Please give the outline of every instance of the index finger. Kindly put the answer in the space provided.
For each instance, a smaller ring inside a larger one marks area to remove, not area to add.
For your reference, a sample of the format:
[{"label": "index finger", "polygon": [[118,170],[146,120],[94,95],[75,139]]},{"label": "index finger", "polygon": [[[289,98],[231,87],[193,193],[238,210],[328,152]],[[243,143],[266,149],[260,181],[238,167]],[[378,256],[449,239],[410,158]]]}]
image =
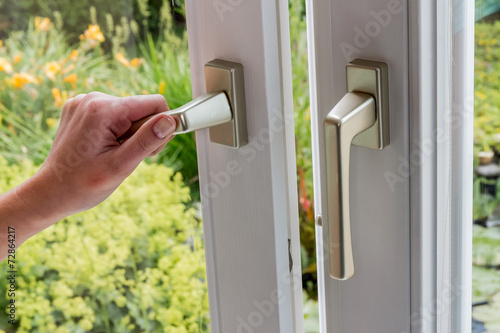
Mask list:
[{"label": "index finger", "polygon": [[137,95],[134,96],[119,98],[110,105],[110,109],[114,112],[110,117],[113,124],[111,129],[116,136],[119,137],[129,130],[133,123],[137,121],[162,112],[170,110],[166,101],[162,95]]},{"label": "index finger", "polygon": [[133,122],[148,116],[158,113],[170,110],[167,103],[166,99],[162,95],[157,94],[153,95],[138,95],[120,98],[120,102],[125,110],[127,110],[127,119]]}]

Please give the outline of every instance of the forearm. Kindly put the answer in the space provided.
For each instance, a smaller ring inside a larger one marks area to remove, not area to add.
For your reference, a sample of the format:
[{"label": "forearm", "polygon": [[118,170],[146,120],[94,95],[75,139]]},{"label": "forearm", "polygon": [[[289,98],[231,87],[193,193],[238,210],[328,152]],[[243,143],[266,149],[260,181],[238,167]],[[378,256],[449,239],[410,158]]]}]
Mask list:
[{"label": "forearm", "polygon": [[[24,183],[4,194],[0,196],[0,261],[2,261],[7,257],[9,248],[14,244],[16,249],[30,237],[52,225],[59,219],[64,217],[61,208],[63,205],[54,200],[56,193],[51,193],[50,188],[45,184],[45,180],[36,175]],[[11,234],[16,237],[10,236],[11,243],[9,240],[9,229]]]}]

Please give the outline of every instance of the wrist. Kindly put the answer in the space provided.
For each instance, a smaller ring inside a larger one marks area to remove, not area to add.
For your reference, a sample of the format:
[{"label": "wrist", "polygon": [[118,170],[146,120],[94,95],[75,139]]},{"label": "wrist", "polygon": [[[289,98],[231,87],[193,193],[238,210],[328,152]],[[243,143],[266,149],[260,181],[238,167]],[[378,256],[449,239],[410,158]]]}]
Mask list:
[{"label": "wrist", "polygon": [[11,227],[15,227],[20,241],[23,242],[30,237],[45,229],[66,216],[65,211],[67,205],[63,198],[61,191],[61,186],[55,181],[41,169],[38,173],[22,184],[5,194],[4,200],[8,201],[7,204],[1,204],[3,211],[0,211],[0,217],[4,217]]}]

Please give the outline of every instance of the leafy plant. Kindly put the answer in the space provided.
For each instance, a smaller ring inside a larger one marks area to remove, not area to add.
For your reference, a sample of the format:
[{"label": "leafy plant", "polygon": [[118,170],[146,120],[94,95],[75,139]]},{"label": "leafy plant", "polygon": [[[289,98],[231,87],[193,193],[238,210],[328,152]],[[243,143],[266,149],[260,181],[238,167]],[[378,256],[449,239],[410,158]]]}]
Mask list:
[{"label": "leafy plant", "polygon": [[488,266],[493,267],[500,267],[500,230],[497,228],[485,228],[478,226],[474,226],[473,233],[473,239],[474,243],[473,252],[473,263],[476,265]]},{"label": "leafy plant", "polygon": [[96,22],[102,26],[106,26],[106,22],[110,17],[118,22],[123,17],[138,22],[147,21],[146,25],[141,25],[141,33],[145,35],[150,31],[156,38],[161,32],[161,20],[160,13],[165,3],[174,16],[176,29],[183,29],[185,21],[184,8],[184,1],[144,0],[111,1],[103,0],[82,0],[78,1],[58,0],[18,0],[16,1],[0,1],[0,38],[4,38],[8,34],[14,31],[26,30],[28,26],[28,18],[38,16],[52,17],[54,12],[60,12],[64,20],[64,30],[70,34],[73,41],[77,40],[79,34],[86,28],[89,22],[88,10],[92,7],[96,9],[93,16]]},{"label": "leafy plant", "polygon": [[312,154],[311,143],[311,130],[308,71],[307,39],[305,13],[305,2],[300,0],[289,0],[290,18],[290,30],[293,77],[293,83],[295,134],[298,178],[297,178],[299,194],[299,214],[303,278],[303,286],[310,298],[317,299],[316,248],[314,215]]},{"label": "leafy plant", "polygon": [[303,292],[303,300],[304,322],[304,333],[320,333],[319,324],[319,310],[317,302],[307,297],[307,293]]},{"label": "leafy plant", "polygon": [[485,327],[488,332],[500,332],[500,293],[493,296],[490,304],[474,308],[473,315],[475,319],[485,323]]},{"label": "leafy plant", "polygon": [[500,132],[500,95],[499,91],[500,85],[500,43],[498,37],[500,30],[500,20],[493,23],[476,23],[475,30],[475,91],[474,108],[475,116],[474,120],[475,136],[475,145],[488,150],[490,145],[500,149],[500,143],[493,139],[495,135]]},{"label": "leafy plant", "polygon": [[[475,176],[473,186],[473,218],[475,221],[487,218],[492,214],[495,209],[500,203],[500,184],[498,184],[498,180],[490,180],[483,177]],[[482,187],[486,185],[496,185],[497,189],[497,199],[488,193],[485,193]]]},{"label": "leafy plant", "polygon": [[[16,251],[17,279],[16,303],[22,305],[17,308],[18,324],[14,327],[7,323],[7,316],[0,316],[0,328],[10,332],[13,328],[18,332],[179,332],[208,332],[208,301],[206,288],[204,258],[201,226],[193,209],[185,209],[185,203],[190,201],[189,189],[184,187],[181,175],[162,165],[147,164],[143,163],[118,189],[108,200],[91,210],[66,218],[27,241]],[[0,156],[0,192],[5,192],[30,177],[37,169],[30,160],[9,166],[6,160]],[[1,283],[0,288],[0,308],[5,309],[9,300],[6,295],[6,283]],[[8,270],[5,260],[0,266],[2,273]]]}]

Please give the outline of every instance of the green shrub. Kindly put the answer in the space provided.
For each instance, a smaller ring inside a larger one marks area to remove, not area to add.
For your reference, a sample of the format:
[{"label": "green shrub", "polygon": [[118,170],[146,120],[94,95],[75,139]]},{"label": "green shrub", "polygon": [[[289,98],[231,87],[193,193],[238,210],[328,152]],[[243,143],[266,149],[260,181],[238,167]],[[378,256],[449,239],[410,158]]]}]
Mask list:
[{"label": "green shrub", "polygon": [[[21,332],[184,332],[206,332],[208,328],[208,302],[205,278],[205,265],[200,222],[196,219],[194,210],[185,208],[185,202],[190,200],[189,189],[183,186],[181,175],[162,165],[150,165],[143,163],[118,189],[108,200],[91,210],[66,218],[27,241],[16,252],[17,283],[16,300],[18,325],[14,328],[6,322],[8,316],[0,316],[0,329]],[[0,158],[0,193],[7,191],[31,176],[38,169],[28,160],[9,166],[4,158]],[[5,309],[8,299],[6,295],[6,283],[0,283],[0,308]],[[2,274],[8,270],[4,261],[0,266]]]},{"label": "green shrub", "polygon": [[496,146],[500,151],[500,143],[494,139],[495,134],[500,133],[500,46],[500,42],[499,38],[500,30],[500,21],[496,21],[494,24],[488,23],[477,23],[475,27],[475,91],[474,108],[475,116],[474,120],[475,140],[475,144],[476,150],[490,150],[490,146]]}]

